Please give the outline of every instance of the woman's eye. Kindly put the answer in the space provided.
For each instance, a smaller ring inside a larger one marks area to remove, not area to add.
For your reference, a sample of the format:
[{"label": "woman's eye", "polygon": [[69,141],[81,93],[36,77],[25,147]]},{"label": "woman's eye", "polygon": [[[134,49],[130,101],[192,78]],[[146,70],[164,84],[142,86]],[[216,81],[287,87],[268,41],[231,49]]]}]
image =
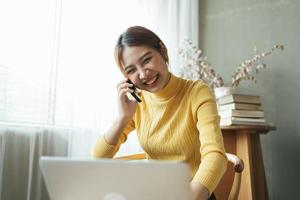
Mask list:
[{"label": "woman's eye", "polygon": [[149,63],[151,59],[151,57],[149,57],[143,60],[144,65],[145,64]]},{"label": "woman's eye", "polygon": [[129,69],[131,70],[127,70],[126,73],[129,74],[134,73],[135,70],[133,69]]}]

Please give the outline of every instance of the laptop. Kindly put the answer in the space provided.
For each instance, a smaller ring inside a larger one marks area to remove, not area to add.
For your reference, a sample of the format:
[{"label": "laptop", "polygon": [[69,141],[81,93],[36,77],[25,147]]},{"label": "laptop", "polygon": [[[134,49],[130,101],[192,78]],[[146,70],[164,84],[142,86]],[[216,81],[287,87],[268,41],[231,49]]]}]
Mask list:
[{"label": "laptop", "polygon": [[51,200],[166,200],[170,199],[175,200],[187,200],[191,199],[190,181],[191,175],[190,169],[187,163],[171,161],[130,161],[107,159],[80,159],[61,157],[40,157],[40,167],[49,195]]}]

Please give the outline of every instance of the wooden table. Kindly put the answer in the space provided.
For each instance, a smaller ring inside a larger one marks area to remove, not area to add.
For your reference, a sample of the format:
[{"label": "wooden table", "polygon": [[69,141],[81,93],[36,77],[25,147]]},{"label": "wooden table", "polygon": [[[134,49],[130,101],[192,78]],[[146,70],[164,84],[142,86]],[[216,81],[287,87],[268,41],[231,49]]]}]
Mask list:
[{"label": "wooden table", "polygon": [[[223,135],[226,152],[235,154],[239,157],[244,161],[244,170],[242,176],[240,191],[238,199],[245,199],[249,200],[253,199],[260,200],[264,200],[268,199],[268,193],[266,181],[263,161],[261,147],[260,138],[260,134],[266,134],[271,130],[275,130],[275,127],[267,125],[259,126],[253,126],[247,125],[239,126],[227,126],[221,127]],[[217,188],[216,194],[221,194],[216,197],[222,199],[227,199],[228,194],[224,192],[224,191],[229,192],[230,190],[233,178],[233,174],[232,170],[227,170],[227,171]],[[223,191],[222,193],[217,191]]]}]

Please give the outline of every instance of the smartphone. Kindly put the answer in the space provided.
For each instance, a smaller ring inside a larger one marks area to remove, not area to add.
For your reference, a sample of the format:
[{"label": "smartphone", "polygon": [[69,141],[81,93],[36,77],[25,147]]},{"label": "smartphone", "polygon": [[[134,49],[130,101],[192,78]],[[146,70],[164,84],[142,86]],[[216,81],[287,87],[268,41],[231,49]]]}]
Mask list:
[{"label": "smartphone", "polygon": [[132,87],[128,87],[133,90],[135,90],[131,93],[130,93],[135,99],[137,102],[141,103],[142,102],[138,95],[137,96],[137,92],[136,88],[132,82],[132,80],[131,82],[128,78],[127,83],[133,84],[133,86]]}]

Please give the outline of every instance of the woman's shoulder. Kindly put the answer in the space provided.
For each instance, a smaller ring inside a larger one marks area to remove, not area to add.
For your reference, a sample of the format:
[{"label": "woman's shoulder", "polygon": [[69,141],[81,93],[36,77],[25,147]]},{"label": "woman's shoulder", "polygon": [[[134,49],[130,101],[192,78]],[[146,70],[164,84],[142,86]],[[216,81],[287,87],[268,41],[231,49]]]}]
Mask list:
[{"label": "woman's shoulder", "polygon": [[188,87],[189,92],[197,94],[204,92],[207,93],[207,92],[210,93],[212,92],[211,88],[202,80],[197,80],[183,79],[186,84],[187,89]]},{"label": "woman's shoulder", "polygon": [[198,107],[200,105],[201,105],[206,102],[213,100],[215,100],[215,96],[213,90],[208,86],[210,85],[206,84],[203,80],[186,80],[187,86],[186,91],[187,97],[191,103],[191,105]]}]

